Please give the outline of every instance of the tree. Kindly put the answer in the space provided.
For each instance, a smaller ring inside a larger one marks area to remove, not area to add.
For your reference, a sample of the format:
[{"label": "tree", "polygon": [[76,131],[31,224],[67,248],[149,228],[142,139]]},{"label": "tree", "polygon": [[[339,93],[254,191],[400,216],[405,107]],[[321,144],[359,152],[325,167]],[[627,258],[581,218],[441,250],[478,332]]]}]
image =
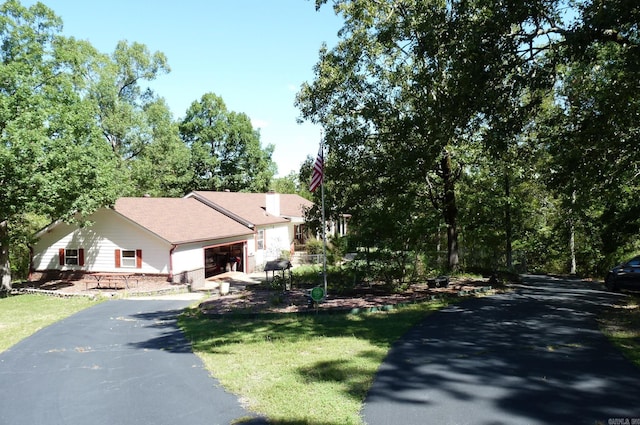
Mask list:
[{"label": "tree", "polygon": [[133,189],[133,194],[139,196],[146,194],[153,196],[159,196],[180,197],[190,190],[190,184],[193,178],[193,172],[190,167],[190,154],[189,149],[182,141],[179,134],[178,123],[174,121],[171,113],[164,100],[160,99],[145,106],[144,111],[148,123],[150,127],[151,142],[146,144],[134,160],[130,161]]},{"label": "tree", "polygon": [[156,78],[159,74],[170,70],[165,56],[160,52],[150,53],[145,45],[135,42],[130,44],[125,41],[120,41],[110,57],[100,55],[93,73],[89,76],[94,82],[90,90],[90,97],[98,105],[98,124],[117,158],[128,160],[135,158],[153,138],[145,112],[145,108],[150,104],[156,101],[155,96],[149,88],[143,90],[140,84],[143,81],[150,81]]},{"label": "tree", "polygon": [[300,192],[301,186],[299,182],[298,174],[294,170],[284,177],[274,178],[270,187],[278,193],[291,194],[296,194]]},{"label": "tree", "polygon": [[557,80],[552,98],[537,122],[542,149],[547,149],[550,159],[546,166],[551,172],[547,181],[550,189],[563,205],[564,229],[563,236],[573,248],[578,270],[594,273],[600,272],[624,252],[636,248],[640,223],[637,219],[640,205],[637,201],[639,188],[635,182],[638,172],[637,140],[640,132],[637,122],[640,106],[638,94],[640,74],[640,37],[637,26],[640,15],[640,4],[622,0],[604,2],[595,0],[581,3],[576,10],[578,18],[573,26],[563,33],[564,38],[550,57],[556,66],[555,73]]},{"label": "tree", "polygon": [[20,218],[31,212],[57,218],[86,213],[102,205],[112,202],[117,195],[115,167],[107,145],[102,140],[94,119],[96,110],[91,102],[80,95],[87,88],[82,76],[89,68],[94,58],[89,44],[60,36],[61,20],[41,2],[25,9],[18,1],[11,0],[0,6],[0,76],[0,185],[2,192],[0,199],[0,272],[3,289],[11,286],[11,271],[9,255],[11,229]]},{"label": "tree", "polygon": [[[411,0],[389,2],[336,0],[333,8],[345,17],[345,25],[340,32],[342,39],[333,50],[322,48],[314,82],[303,86],[296,100],[303,118],[324,125],[328,147],[343,156],[347,150],[357,154],[346,157],[360,162],[359,154],[370,142],[374,147],[369,170],[384,170],[384,176],[400,175],[404,178],[391,178],[383,196],[392,198],[407,190],[407,185],[418,185],[415,194],[428,197],[439,211],[447,228],[448,264],[453,271],[458,267],[458,227],[457,184],[461,175],[461,164],[455,155],[480,142],[479,138],[486,128],[496,124],[492,119],[510,110],[506,94],[510,90],[518,92],[522,86],[538,80],[533,60],[540,32],[537,24],[551,26],[558,12],[553,8],[559,2],[537,3],[531,6],[518,3],[505,5],[492,2],[423,1]],[[355,161],[347,164],[349,170],[359,169]],[[326,2],[318,0],[317,7]]]},{"label": "tree", "polygon": [[277,169],[271,158],[274,148],[272,144],[262,149],[259,132],[253,129],[249,117],[245,114],[228,111],[222,99],[211,92],[202,96],[200,101],[193,102],[180,125],[181,138],[190,148],[194,179],[191,187],[195,190],[222,190],[263,192],[268,190],[271,180]]}]

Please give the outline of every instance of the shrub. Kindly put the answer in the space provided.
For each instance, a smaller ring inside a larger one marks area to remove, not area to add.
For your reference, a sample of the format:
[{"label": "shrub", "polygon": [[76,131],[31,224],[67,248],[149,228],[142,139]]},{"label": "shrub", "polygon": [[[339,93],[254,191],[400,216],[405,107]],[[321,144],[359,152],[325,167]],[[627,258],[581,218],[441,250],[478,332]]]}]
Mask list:
[{"label": "shrub", "polygon": [[323,252],[323,242],[320,240],[315,239],[311,239],[306,242],[305,247],[306,250],[308,254],[314,254],[312,255],[322,254]]},{"label": "shrub", "polygon": [[291,258],[291,251],[289,250],[282,250],[280,253],[280,254],[279,258],[285,260],[290,260]]},{"label": "shrub", "polygon": [[320,265],[306,265],[302,266],[299,266],[293,269],[293,282],[294,286],[301,288],[308,288],[313,287],[317,285],[321,282],[322,266]]}]

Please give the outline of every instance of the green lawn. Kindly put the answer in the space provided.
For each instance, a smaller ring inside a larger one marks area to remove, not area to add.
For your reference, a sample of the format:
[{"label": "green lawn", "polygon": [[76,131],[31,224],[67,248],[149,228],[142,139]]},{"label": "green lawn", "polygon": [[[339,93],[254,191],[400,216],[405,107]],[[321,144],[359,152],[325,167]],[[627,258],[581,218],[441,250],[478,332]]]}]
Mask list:
[{"label": "green lawn", "polygon": [[601,330],[623,353],[626,357],[640,367],[640,297],[636,296],[631,298],[626,304],[618,306],[614,306],[601,316],[600,321]]},{"label": "green lawn", "polygon": [[0,299],[0,352],[4,351],[22,339],[51,324],[85,308],[97,303],[85,297],[61,298],[39,295],[18,295]]},{"label": "green lawn", "polygon": [[275,424],[313,424],[332,425],[363,424],[359,413],[363,400],[378,368],[392,343],[427,314],[446,305],[445,301],[435,301],[386,312],[357,315],[316,315],[260,316],[253,318],[236,318],[210,319],[191,309],[180,317],[180,325],[192,342],[194,351],[202,358],[207,367],[226,389],[239,395],[248,408],[268,417]]}]

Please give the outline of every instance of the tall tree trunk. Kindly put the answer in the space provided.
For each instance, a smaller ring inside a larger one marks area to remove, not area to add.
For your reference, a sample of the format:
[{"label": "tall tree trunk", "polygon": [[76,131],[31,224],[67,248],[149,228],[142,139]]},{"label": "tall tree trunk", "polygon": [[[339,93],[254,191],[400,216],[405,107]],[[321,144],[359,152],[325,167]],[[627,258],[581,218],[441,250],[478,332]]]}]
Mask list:
[{"label": "tall tree trunk", "polygon": [[513,266],[512,249],[512,222],[511,211],[510,188],[510,173],[507,166],[505,170],[504,186],[506,203],[505,208],[505,231],[506,245],[505,249],[506,253],[506,266],[508,270],[511,270]]},{"label": "tall tree trunk", "polygon": [[444,267],[444,259],[442,253],[442,240],[443,242],[442,226],[438,222],[437,239],[436,247],[437,263],[438,267]]},{"label": "tall tree trunk", "polygon": [[575,230],[573,214],[574,209],[576,201],[576,194],[575,189],[572,193],[571,204],[572,206],[570,211],[569,224],[569,229],[570,233],[569,238],[570,262],[571,260],[570,269],[570,275],[577,275],[577,267],[575,249]]},{"label": "tall tree trunk", "polygon": [[456,203],[455,186],[456,177],[452,168],[451,157],[449,151],[445,149],[440,163],[444,188],[443,216],[447,227],[448,266],[449,270],[456,272],[459,267],[458,232],[457,227],[457,217],[458,211]]},{"label": "tall tree trunk", "polygon": [[570,231],[569,244],[571,259],[570,270],[570,274],[572,275],[576,275],[577,271],[577,266],[575,252],[575,232],[573,222],[571,219],[570,226]]},{"label": "tall tree trunk", "polygon": [[9,243],[8,222],[9,221],[5,220],[0,222],[0,267],[1,289],[6,290],[11,290],[11,273],[9,251]]}]

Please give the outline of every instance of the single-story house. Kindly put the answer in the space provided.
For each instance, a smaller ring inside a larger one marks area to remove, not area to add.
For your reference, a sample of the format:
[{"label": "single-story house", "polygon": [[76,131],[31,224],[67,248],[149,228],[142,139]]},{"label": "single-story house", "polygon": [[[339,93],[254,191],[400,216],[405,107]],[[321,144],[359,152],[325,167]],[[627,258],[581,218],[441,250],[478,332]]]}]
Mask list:
[{"label": "single-story house", "polygon": [[202,286],[207,277],[229,270],[253,272],[268,261],[280,257],[283,251],[290,251],[304,224],[304,210],[313,204],[299,195],[195,191],[182,198],[119,198],[112,208],[101,208],[88,218],[90,225],[85,226],[56,222],[41,230],[33,247],[32,270],[36,272],[121,273],[166,276],[169,281],[189,283],[194,287]]}]

